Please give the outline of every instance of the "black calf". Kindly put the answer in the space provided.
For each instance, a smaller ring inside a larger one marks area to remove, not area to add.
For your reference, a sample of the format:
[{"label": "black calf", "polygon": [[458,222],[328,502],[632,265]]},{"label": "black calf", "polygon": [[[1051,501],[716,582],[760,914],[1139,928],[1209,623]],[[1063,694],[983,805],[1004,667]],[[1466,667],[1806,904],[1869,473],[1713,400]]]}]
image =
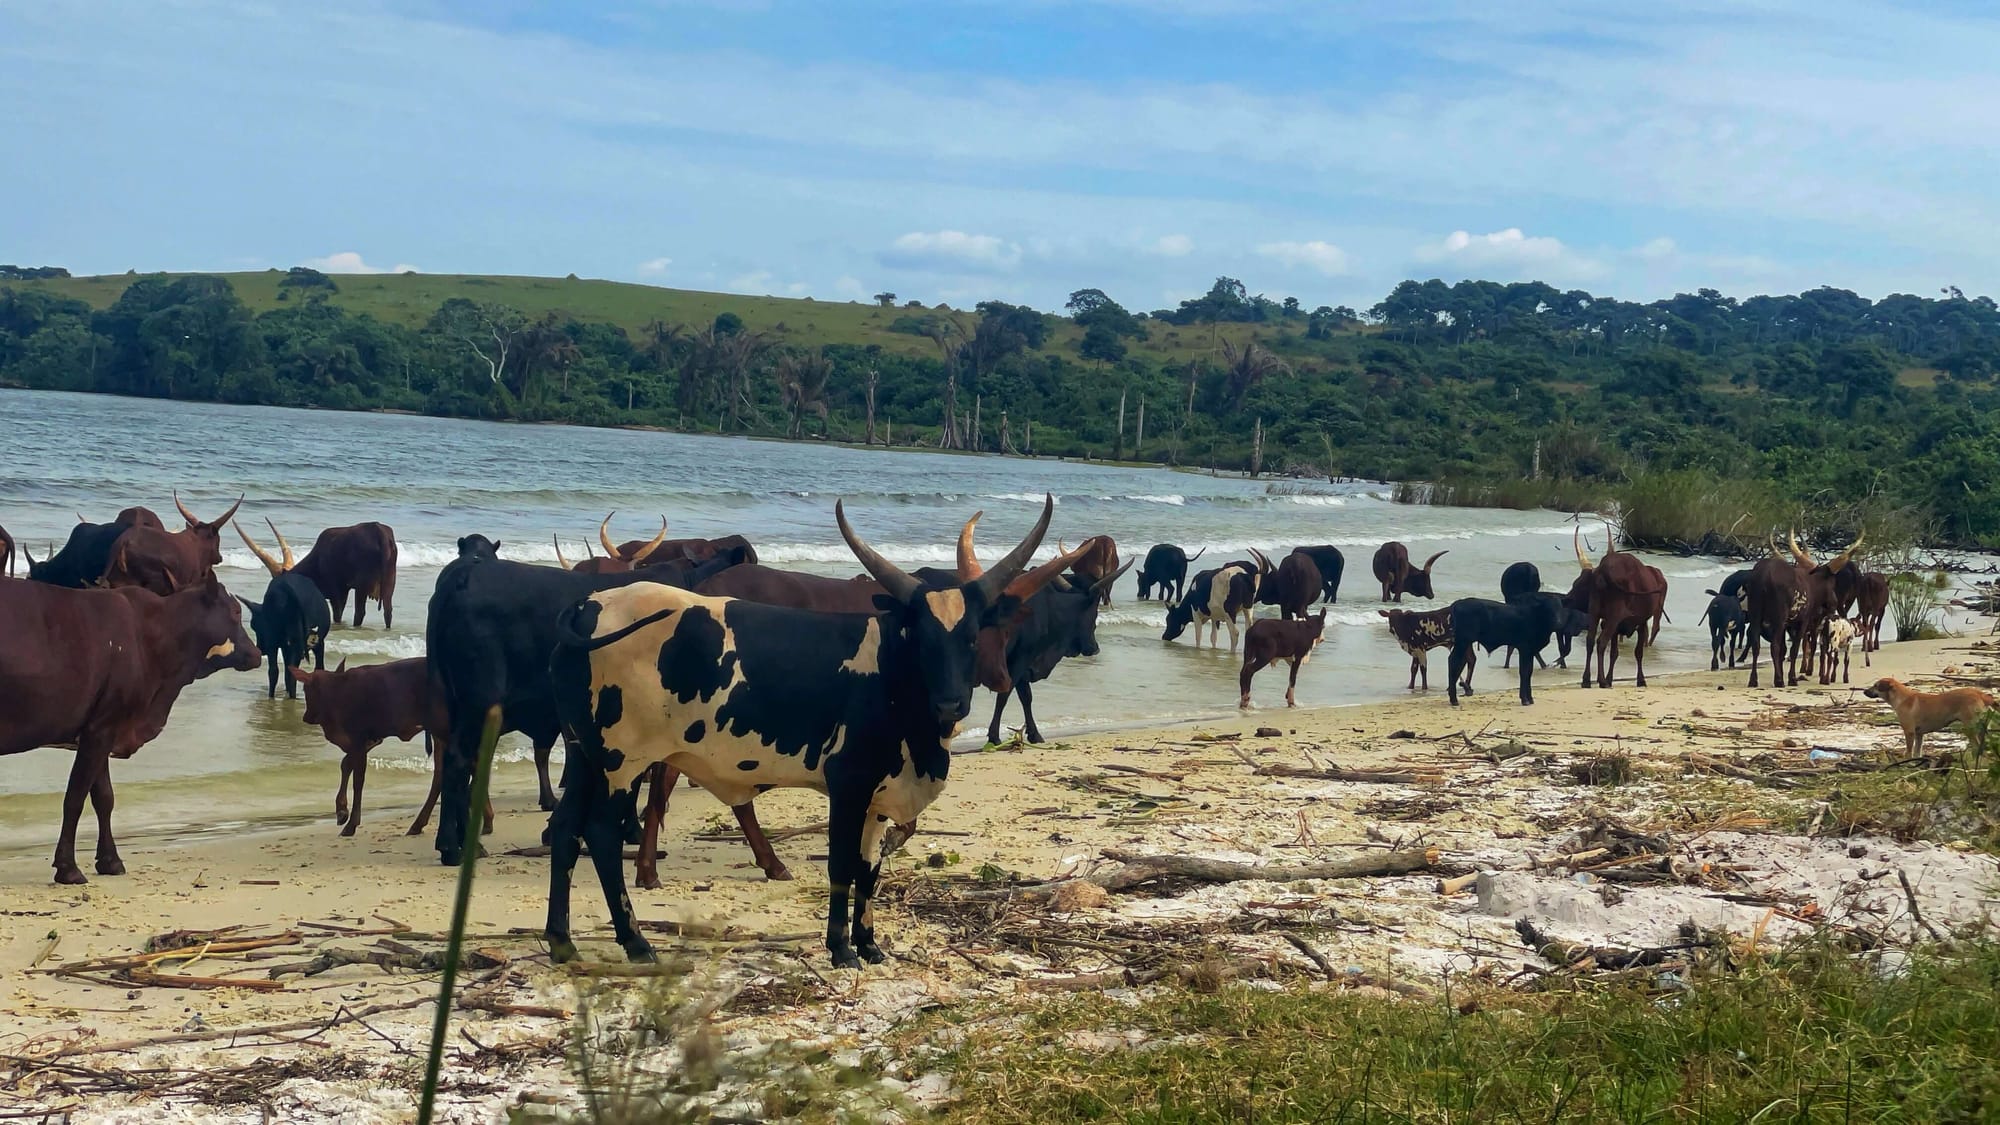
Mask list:
[{"label": "black calf", "polygon": [[1520,696],[1523,706],[1533,704],[1531,680],[1535,662],[1557,628],[1557,606],[1548,598],[1532,598],[1513,603],[1499,603],[1487,599],[1467,598],[1453,603],[1450,608],[1454,641],[1448,666],[1448,694],[1455,707],[1462,673],[1475,661],[1474,646],[1482,647],[1489,653],[1507,645],[1521,650]]}]

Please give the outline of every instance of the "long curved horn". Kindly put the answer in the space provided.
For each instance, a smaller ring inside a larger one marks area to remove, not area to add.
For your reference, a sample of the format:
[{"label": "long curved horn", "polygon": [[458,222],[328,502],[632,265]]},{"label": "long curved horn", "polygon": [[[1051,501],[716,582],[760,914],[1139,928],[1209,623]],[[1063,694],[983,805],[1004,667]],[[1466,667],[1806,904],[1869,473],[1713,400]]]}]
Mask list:
[{"label": "long curved horn", "polygon": [[1270,576],[1275,569],[1261,552],[1254,548],[1245,548],[1257,563],[1259,570],[1258,576],[1260,580]]},{"label": "long curved horn", "polygon": [[956,570],[961,583],[972,581],[983,575],[984,569],[978,561],[974,550],[973,539],[975,526],[984,514],[982,510],[976,512],[968,519],[963,527],[958,540],[956,558]]},{"label": "long curved horn", "polygon": [[1795,529],[1788,531],[1788,541],[1790,550],[1797,565],[1807,569],[1814,569],[1818,564],[1797,543]]},{"label": "long curved horn", "polygon": [[1094,593],[1099,593],[1112,587],[1116,581],[1134,566],[1137,560],[1129,560],[1116,571],[1093,584],[1090,590]]},{"label": "long curved horn", "polygon": [[1450,552],[1448,548],[1435,554],[1428,559],[1421,569],[1425,572],[1429,573],[1433,564],[1441,557],[1445,554]]},{"label": "long curved horn", "polygon": [[1065,589],[1073,588],[1062,575],[1087,553],[1087,548],[1081,545],[1077,550],[1061,553],[1051,560],[1019,575],[1006,585],[1004,593],[1024,601],[1031,597],[1047,584],[1056,584]]},{"label": "long curved horn", "polygon": [[921,583],[914,577],[889,562],[855,533],[845,518],[842,500],[837,500],[835,509],[836,521],[843,538],[864,568],[893,597],[899,601],[907,603],[913,600],[921,589]]},{"label": "long curved horn", "polygon": [[296,561],[293,550],[268,516],[266,521],[282,549],[284,569],[289,570],[296,566]]},{"label": "long curved horn", "polygon": [[1865,540],[1865,528],[1850,547],[1840,555],[1826,564],[1833,572],[1838,572],[1850,563],[1856,551],[1861,547]]},{"label": "long curved horn", "polygon": [[81,524],[90,522],[80,513],[76,513],[78,522]]},{"label": "long curved horn", "polygon": [[1580,527],[1573,530],[1573,547],[1577,560],[1582,571],[1588,572],[1594,569],[1594,564],[1585,553],[1580,540]]},{"label": "long curved horn", "polygon": [[557,560],[559,567],[567,571],[573,569],[572,565],[565,558],[561,549],[560,544],[559,537],[552,533],[552,542],[554,546]]},{"label": "long curved horn", "polygon": [[214,521],[209,521],[207,526],[218,529],[233,519],[245,498],[245,494],[239,494],[238,500],[224,513]]},{"label": "long curved horn", "polygon": [[609,520],[615,515],[615,510],[606,516],[600,525],[599,534],[599,539],[608,557],[616,559],[621,557],[616,547],[609,538],[607,532]]},{"label": "long curved horn", "polygon": [[255,543],[240,526],[231,521],[230,525],[235,529],[245,544],[265,567],[272,577],[276,577],[283,573],[286,568],[280,561],[272,556]]},{"label": "long curved horn", "polygon": [[974,583],[979,587],[985,601],[990,604],[999,593],[1004,590],[1040,546],[1053,514],[1053,495],[1045,493],[1044,509],[1038,521],[1025,538]]},{"label": "long curved horn", "polygon": [[173,493],[173,500],[180,513],[190,526],[198,525],[201,521],[192,514],[178,498],[177,488]]},{"label": "long curved horn", "polygon": [[631,566],[637,568],[653,553],[658,549],[665,540],[668,532],[667,519],[662,515],[660,529],[654,537],[639,549],[635,553],[629,561]]},{"label": "long curved horn", "polygon": [[1618,540],[1615,532],[1611,525],[1607,521],[1603,521],[1607,537],[1607,546],[1606,555],[1616,553]]}]

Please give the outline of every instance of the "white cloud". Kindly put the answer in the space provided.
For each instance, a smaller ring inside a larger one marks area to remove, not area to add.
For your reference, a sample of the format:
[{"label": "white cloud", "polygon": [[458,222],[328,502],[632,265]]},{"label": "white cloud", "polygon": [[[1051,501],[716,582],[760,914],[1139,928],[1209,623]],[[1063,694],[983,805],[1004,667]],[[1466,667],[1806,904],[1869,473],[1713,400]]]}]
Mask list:
[{"label": "white cloud", "polygon": [[723,287],[726,291],[750,295],[767,295],[771,294],[773,274],[766,270],[755,270],[737,276],[728,280]]},{"label": "white cloud", "polygon": [[1639,257],[1650,260],[1660,260],[1674,257],[1677,253],[1677,245],[1673,239],[1663,236],[1652,239],[1640,247],[1636,252]]},{"label": "white cloud", "polygon": [[1464,230],[1454,231],[1439,242],[1426,244],[1417,248],[1415,256],[1419,262],[1448,265],[1462,271],[1533,277],[1539,279],[1586,278],[1600,275],[1603,269],[1598,263],[1576,252],[1555,237],[1527,235],[1517,226],[1476,236]]},{"label": "white cloud", "polygon": [[308,259],[302,264],[325,273],[340,274],[371,274],[417,272],[415,265],[401,264],[386,268],[369,265],[357,251],[342,251],[319,258]]},{"label": "white cloud", "polygon": [[1349,255],[1339,247],[1323,240],[1305,241],[1281,241],[1264,243],[1256,246],[1256,253],[1288,267],[1310,269],[1327,276],[1338,276],[1347,272],[1349,267]]},{"label": "white cloud", "polygon": [[1194,247],[1193,240],[1186,234],[1168,234],[1156,239],[1150,249],[1152,253],[1165,257],[1184,257],[1191,253]]},{"label": "white cloud", "polygon": [[671,258],[662,256],[642,262],[637,266],[636,271],[641,277],[656,278],[664,277],[672,263]]},{"label": "white cloud", "polygon": [[1022,257],[1021,246],[992,235],[969,233],[948,229],[932,232],[910,232],[897,237],[882,257],[885,264],[914,268],[992,270],[1006,270],[1018,265]]}]

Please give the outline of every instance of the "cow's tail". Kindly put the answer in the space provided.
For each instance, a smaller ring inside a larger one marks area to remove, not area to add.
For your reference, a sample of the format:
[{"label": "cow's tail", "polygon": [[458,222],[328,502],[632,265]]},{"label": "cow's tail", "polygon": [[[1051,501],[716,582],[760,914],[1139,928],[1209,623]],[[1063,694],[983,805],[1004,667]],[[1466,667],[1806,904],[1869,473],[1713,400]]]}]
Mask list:
[{"label": "cow's tail", "polygon": [[385,627],[392,624],[393,602],[397,576],[398,560],[398,547],[392,530],[386,525],[376,523],[376,527],[383,564],[378,576],[374,593],[385,619]]},{"label": "cow's tail", "polygon": [[1206,547],[1204,547],[1191,556],[1187,556],[1187,561],[1191,563],[1199,559],[1206,552]]},{"label": "cow's tail", "polygon": [[671,607],[655,612],[602,636],[594,636],[578,628],[576,618],[586,600],[566,608],[558,617],[556,624],[556,638],[559,646],[595,651],[615,643],[678,612],[680,607]]}]

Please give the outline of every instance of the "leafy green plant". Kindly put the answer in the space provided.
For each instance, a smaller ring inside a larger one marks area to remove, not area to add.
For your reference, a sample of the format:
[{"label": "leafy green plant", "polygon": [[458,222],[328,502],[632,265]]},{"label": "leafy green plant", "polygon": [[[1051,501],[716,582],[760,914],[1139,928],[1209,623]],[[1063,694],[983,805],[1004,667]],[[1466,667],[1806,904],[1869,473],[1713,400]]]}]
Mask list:
[{"label": "leafy green plant", "polygon": [[1900,642],[1933,638],[1941,635],[1937,623],[1939,611],[1938,596],[1939,587],[1931,576],[1907,572],[1892,575],[1889,580],[1889,608],[1896,622],[1896,640]]}]

